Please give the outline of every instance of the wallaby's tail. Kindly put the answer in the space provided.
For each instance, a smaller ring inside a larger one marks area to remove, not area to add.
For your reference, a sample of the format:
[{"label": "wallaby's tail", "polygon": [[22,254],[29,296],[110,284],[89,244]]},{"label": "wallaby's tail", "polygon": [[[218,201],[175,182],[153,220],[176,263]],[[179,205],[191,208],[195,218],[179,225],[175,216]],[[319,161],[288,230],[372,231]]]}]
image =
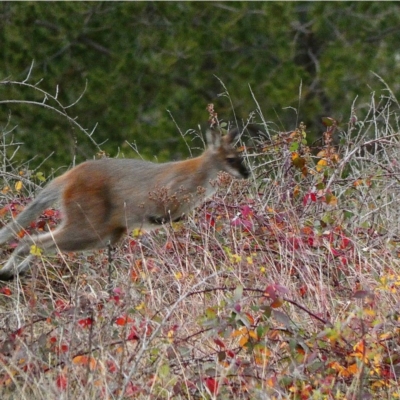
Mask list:
[{"label": "wallaby's tail", "polygon": [[32,221],[36,217],[44,210],[52,205],[52,204],[59,199],[62,187],[61,183],[56,178],[46,186],[39,194],[15,219],[0,230],[0,245],[3,244],[18,234],[22,228],[26,227],[28,223]]}]

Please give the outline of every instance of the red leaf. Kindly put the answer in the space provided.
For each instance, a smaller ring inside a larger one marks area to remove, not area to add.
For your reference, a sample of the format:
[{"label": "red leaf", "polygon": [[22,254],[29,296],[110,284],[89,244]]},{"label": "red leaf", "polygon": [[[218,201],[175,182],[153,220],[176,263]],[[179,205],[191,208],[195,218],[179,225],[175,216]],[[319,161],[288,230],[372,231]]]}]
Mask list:
[{"label": "red leaf", "polygon": [[93,321],[90,317],[88,318],[79,320],[78,323],[82,328],[86,328],[91,326],[93,322]]},{"label": "red leaf", "polygon": [[209,223],[211,227],[214,227],[215,225],[215,220],[214,216],[210,213],[206,213],[206,219]]},{"label": "red leaf", "polygon": [[106,362],[106,366],[107,366],[109,372],[114,373],[118,371],[118,367],[116,363],[115,362],[111,360],[107,360]]},{"label": "red leaf", "polygon": [[218,383],[214,378],[208,377],[206,378],[204,378],[204,382],[211,394],[216,395],[218,391]]},{"label": "red leaf", "polygon": [[58,312],[61,312],[66,310],[70,308],[70,304],[67,302],[61,299],[57,299],[55,302],[55,307]]},{"label": "red leaf", "polygon": [[302,285],[299,289],[300,296],[303,297],[305,296],[308,290],[307,286],[306,285]]},{"label": "red leaf", "polygon": [[4,287],[0,289],[0,293],[5,294],[3,295],[9,296],[13,293],[11,291],[8,287]]},{"label": "red leaf", "polygon": [[247,205],[241,207],[241,216],[242,214],[243,218],[248,219],[253,215],[253,211],[251,207]]},{"label": "red leaf", "polygon": [[231,350],[227,350],[226,352],[227,356],[228,356],[232,358],[236,357],[235,356],[235,353]]},{"label": "red leaf", "polygon": [[61,353],[65,353],[68,352],[69,348],[68,345],[64,344],[62,344],[59,348],[59,349]]},{"label": "red leaf", "polygon": [[338,257],[342,255],[343,253],[343,252],[334,248],[331,248],[331,251],[334,257]]},{"label": "red leaf", "polygon": [[303,198],[303,206],[306,206],[310,201],[312,202],[316,202],[317,200],[316,193],[307,193]]},{"label": "red leaf", "polygon": [[37,229],[38,229],[42,230],[46,225],[46,221],[44,220],[40,220],[34,224],[36,225],[31,227],[33,227]]},{"label": "red leaf", "polygon": [[140,338],[138,334],[138,332],[135,326],[132,326],[130,330],[130,332],[127,338],[127,340],[139,340]]},{"label": "red leaf", "polygon": [[10,335],[10,340],[14,341],[16,338],[22,336],[24,330],[22,329],[24,328],[20,328],[18,329],[12,333]]},{"label": "red leaf", "polygon": [[46,217],[51,217],[55,215],[56,215],[56,214],[55,210],[49,209],[48,209],[44,211],[42,215]]},{"label": "red leaf", "polygon": [[135,385],[131,382],[129,382],[126,389],[125,394],[126,398],[127,397],[135,396],[135,399],[138,393],[141,389],[140,387]]},{"label": "red leaf", "polygon": [[116,305],[119,305],[120,301],[120,297],[116,295],[112,296],[108,299],[111,301],[114,301]]},{"label": "red leaf", "polygon": [[219,339],[217,338],[215,339],[214,340],[215,344],[221,348],[222,349],[226,348],[225,347],[224,343]]},{"label": "red leaf", "polygon": [[277,284],[272,284],[266,287],[264,295],[274,301],[276,299],[280,296],[284,295],[289,293],[288,289],[285,287],[281,285]]},{"label": "red leaf", "polygon": [[345,236],[343,234],[341,237],[341,240],[342,238],[340,247],[341,249],[345,249],[351,244],[351,240]]},{"label": "red leaf", "polygon": [[67,388],[68,382],[67,378],[62,374],[61,374],[57,376],[56,381],[56,385],[59,389],[63,391]]},{"label": "red leaf", "polygon": [[242,312],[241,311],[241,305],[239,304],[235,304],[234,306],[234,310],[238,313]]}]

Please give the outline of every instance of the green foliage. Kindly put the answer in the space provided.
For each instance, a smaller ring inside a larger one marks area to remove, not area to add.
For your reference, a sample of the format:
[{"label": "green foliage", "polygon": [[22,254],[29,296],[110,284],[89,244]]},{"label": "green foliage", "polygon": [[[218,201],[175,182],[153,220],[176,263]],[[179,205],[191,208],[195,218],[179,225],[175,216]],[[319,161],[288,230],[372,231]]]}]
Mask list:
[{"label": "green foliage", "polygon": [[[186,158],[187,150],[175,124],[184,132],[206,121],[205,105],[213,101],[220,116],[233,121],[232,100],[237,118],[248,115],[255,107],[249,86],[265,113],[264,118],[269,122],[279,116],[279,130],[292,130],[299,119],[306,121],[311,139],[315,137],[319,129],[319,115],[325,115],[347,119],[349,105],[357,95],[361,110],[371,90],[381,91],[383,85],[367,71],[378,72],[389,84],[396,82],[400,67],[395,49],[399,40],[397,4],[392,3],[260,2],[210,3],[130,2],[78,3],[58,2],[49,7],[45,2],[12,3],[2,2],[0,35],[2,43],[1,79],[24,80],[34,59],[35,63],[29,81],[54,94],[58,91],[58,98],[64,106],[75,102],[87,87],[83,99],[67,111],[90,131],[98,123],[95,138],[110,155],[115,156],[120,151],[129,156],[134,154],[125,141],[136,142],[142,155],[148,158],[161,155],[161,159]],[[38,165],[45,157],[54,152],[46,167],[69,164],[76,152],[78,161],[93,157],[95,150],[88,139],[55,113],[29,105],[1,105],[0,121],[4,127],[11,110],[11,126],[18,125],[14,133],[16,140],[25,143],[18,157],[23,161],[38,155],[31,165]],[[34,92],[19,87],[0,85],[0,99],[36,99]],[[300,103],[299,116],[293,111]],[[230,100],[220,80],[229,91]],[[201,142],[189,143],[197,147]]]}]

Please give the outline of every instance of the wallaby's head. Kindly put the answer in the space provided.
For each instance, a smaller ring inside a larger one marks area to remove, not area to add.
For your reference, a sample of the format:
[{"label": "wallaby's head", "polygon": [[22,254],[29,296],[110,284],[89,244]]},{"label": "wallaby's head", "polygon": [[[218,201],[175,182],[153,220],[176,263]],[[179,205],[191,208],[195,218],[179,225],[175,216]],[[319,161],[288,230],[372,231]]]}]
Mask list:
[{"label": "wallaby's head", "polygon": [[234,144],[235,140],[239,133],[239,129],[233,129],[223,136],[222,136],[220,132],[216,130],[211,130],[207,132],[207,140],[209,148],[213,153],[213,162],[217,163],[216,167],[220,170],[228,173],[237,178],[248,178],[250,173],[245,164],[241,155],[238,150],[235,149]]}]

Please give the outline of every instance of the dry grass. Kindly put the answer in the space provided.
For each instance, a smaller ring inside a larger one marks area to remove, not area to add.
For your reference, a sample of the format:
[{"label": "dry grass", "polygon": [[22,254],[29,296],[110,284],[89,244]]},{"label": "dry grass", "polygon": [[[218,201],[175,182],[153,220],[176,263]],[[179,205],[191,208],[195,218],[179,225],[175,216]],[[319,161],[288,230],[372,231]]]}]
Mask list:
[{"label": "dry grass", "polygon": [[[355,122],[355,112],[348,123],[338,128],[335,121],[325,121],[327,128],[317,156],[305,145],[303,127],[292,133],[273,133],[263,124],[268,136],[248,147],[254,177],[247,182],[239,182],[222,175],[219,193],[181,223],[167,226],[150,235],[126,238],[110,255],[107,251],[39,257],[30,275],[1,286],[0,309],[0,379],[2,399],[127,399],[211,399],[358,399],[399,397],[399,295],[400,279],[398,194],[400,165],[397,160],[399,151],[398,104],[391,94],[378,108],[372,100],[369,112],[361,122]],[[16,191],[9,191],[2,199],[4,207],[16,198]],[[3,170],[11,188],[19,179],[17,170],[11,178]],[[3,248],[4,260],[12,249]]]}]

